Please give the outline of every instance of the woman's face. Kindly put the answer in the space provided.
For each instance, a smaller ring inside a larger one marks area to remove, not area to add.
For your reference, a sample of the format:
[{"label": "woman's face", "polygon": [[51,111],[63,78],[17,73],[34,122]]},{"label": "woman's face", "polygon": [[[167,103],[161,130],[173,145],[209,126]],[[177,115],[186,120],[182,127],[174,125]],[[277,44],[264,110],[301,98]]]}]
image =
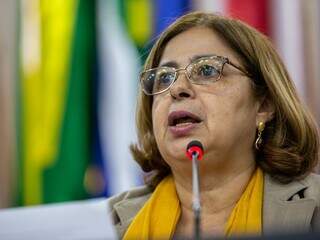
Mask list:
[{"label": "woman's face", "polygon": [[[204,85],[196,85],[189,82],[185,74],[181,72],[171,89],[163,93],[154,96],[152,108],[152,116],[154,135],[161,154],[165,161],[173,168],[180,164],[184,164],[186,160],[185,150],[188,143],[192,140],[200,140],[204,146],[205,152],[204,161],[209,161],[209,164],[221,164],[232,163],[248,156],[253,156],[253,144],[256,131],[258,104],[253,95],[250,79],[237,69],[226,63],[221,80]],[[242,66],[236,55],[212,30],[202,27],[195,27],[181,33],[168,42],[160,61],[159,66],[168,65],[173,65],[177,68],[184,68],[195,58],[200,56],[217,55],[226,57],[235,64]],[[181,119],[186,116],[189,118]]]}]

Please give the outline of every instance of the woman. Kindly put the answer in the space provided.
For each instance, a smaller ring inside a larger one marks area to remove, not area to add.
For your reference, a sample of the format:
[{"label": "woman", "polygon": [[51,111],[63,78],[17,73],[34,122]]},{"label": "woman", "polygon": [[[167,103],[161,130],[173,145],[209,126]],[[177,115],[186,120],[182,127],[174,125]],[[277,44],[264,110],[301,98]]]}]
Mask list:
[{"label": "woman", "polygon": [[131,146],[132,154],[144,171],[153,173],[146,186],[119,195],[110,199],[111,212],[120,237],[126,239],[172,238],[178,236],[192,236],[193,226],[192,197],[192,175],[191,162],[186,158],[185,151],[187,144],[194,139],[199,140],[204,146],[204,157],[199,163],[202,212],[201,221],[202,234],[207,236],[247,234],[258,234],[280,231],[306,231],[317,229],[320,225],[319,207],[320,203],[320,177],[310,173],[318,161],[318,138],[316,126],[310,115],[299,100],[294,85],[278,55],[267,38],[259,32],[240,21],[208,13],[195,12],[181,17],[164,31],[152,49],[141,75],[141,90],[138,102],[137,115],[137,123],[139,143]]}]

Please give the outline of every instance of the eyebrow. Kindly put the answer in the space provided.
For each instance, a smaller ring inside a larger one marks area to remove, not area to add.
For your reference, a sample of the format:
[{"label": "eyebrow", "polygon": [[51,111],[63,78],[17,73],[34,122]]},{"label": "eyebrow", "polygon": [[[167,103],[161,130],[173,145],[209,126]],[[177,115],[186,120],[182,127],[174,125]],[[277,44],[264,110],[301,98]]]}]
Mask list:
[{"label": "eyebrow", "polygon": [[[175,61],[168,61],[163,63],[158,67],[163,67],[163,66],[167,67],[171,67],[178,68],[179,66],[179,64]],[[206,57],[216,56],[216,54],[205,54],[201,55],[196,55],[191,58],[189,58],[189,61],[192,62],[201,58]]]},{"label": "eyebrow", "polygon": [[179,67],[178,63],[175,61],[170,61],[162,63],[159,67],[165,67],[163,66],[168,67],[172,67],[176,68]]}]

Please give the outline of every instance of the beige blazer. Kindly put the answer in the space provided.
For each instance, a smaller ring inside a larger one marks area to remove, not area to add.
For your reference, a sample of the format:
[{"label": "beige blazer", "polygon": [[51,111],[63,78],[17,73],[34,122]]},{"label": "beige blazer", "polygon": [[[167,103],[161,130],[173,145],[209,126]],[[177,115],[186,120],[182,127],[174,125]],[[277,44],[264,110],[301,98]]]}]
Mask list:
[{"label": "beige blazer", "polygon": [[[320,231],[320,175],[312,174],[302,180],[293,182],[289,184],[281,184],[271,179],[271,177],[265,174],[264,194],[263,205],[263,217],[262,221],[264,234],[293,232],[296,233],[312,231]],[[132,220],[150,196],[151,192],[149,188],[144,186],[131,190],[110,198],[108,202],[109,204],[111,217],[114,223],[118,236],[122,238]]]}]

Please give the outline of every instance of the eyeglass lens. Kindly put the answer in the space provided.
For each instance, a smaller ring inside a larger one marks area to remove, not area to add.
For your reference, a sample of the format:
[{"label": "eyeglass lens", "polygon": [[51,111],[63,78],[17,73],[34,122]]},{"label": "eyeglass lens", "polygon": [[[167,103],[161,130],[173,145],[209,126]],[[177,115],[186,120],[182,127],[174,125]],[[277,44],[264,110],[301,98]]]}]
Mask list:
[{"label": "eyeglass lens", "polygon": [[[185,68],[187,76],[192,83],[197,84],[207,84],[211,82],[217,81],[220,77],[223,66],[225,62],[218,58],[209,58],[205,59],[200,59],[192,63]],[[150,95],[159,93],[169,89],[178,76],[178,72],[185,69],[177,69],[169,67],[161,67],[157,68],[141,73],[141,81],[142,87],[145,92]]]}]

